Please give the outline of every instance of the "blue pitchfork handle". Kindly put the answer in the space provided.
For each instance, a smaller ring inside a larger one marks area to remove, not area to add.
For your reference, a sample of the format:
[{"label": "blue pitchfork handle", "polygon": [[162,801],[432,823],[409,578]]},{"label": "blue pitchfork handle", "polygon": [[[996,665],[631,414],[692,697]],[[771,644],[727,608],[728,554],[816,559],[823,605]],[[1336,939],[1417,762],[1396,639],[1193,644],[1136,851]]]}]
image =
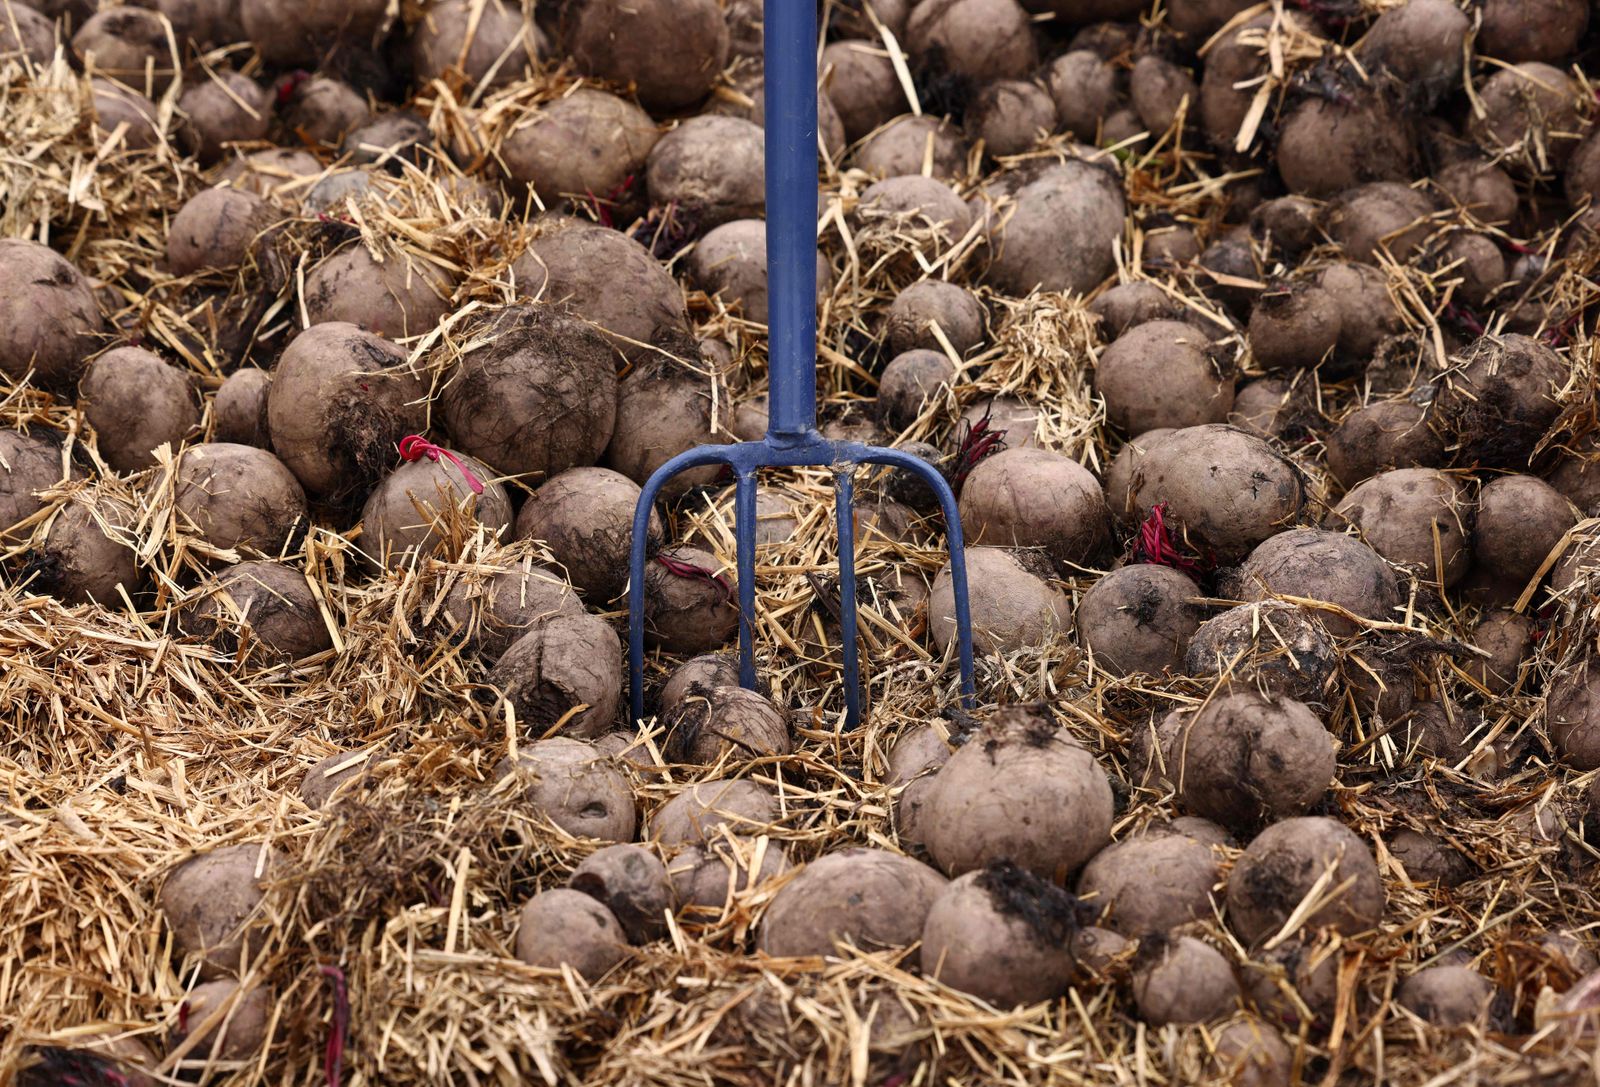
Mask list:
[{"label": "blue pitchfork handle", "polygon": [[631,711],[635,722],[643,721],[644,595],[648,519],[663,483],[684,470],[714,464],[731,466],[736,478],[735,515],[741,686],[756,687],[753,639],[755,606],[756,491],[758,470],[765,467],[829,466],[835,471],[839,548],[840,626],[848,725],[855,726],[860,714],[852,473],[860,463],[888,465],[910,471],[925,481],[938,497],[946,525],[957,627],[963,701],[970,705],[974,690],[971,630],[962,534],[955,496],[937,469],[923,459],[899,450],[823,438],[816,430],[816,346],[817,24],[815,0],[765,0],[764,54],[766,226],[769,298],[769,426],[763,441],[697,447],[669,460],[645,482],[634,517],[629,582]]}]

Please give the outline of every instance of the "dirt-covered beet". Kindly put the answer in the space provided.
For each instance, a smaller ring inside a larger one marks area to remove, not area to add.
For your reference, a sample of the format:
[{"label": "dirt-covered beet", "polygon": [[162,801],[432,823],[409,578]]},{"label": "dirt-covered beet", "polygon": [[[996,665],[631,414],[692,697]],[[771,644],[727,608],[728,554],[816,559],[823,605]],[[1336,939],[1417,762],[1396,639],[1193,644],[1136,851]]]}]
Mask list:
[{"label": "dirt-covered beet", "polygon": [[1498,993],[1492,982],[1467,966],[1458,964],[1442,964],[1424,968],[1409,976],[1399,987],[1396,998],[1399,1005],[1431,1025],[1446,1028],[1465,1026],[1481,1019],[1493,1027],[1499,1017],[1494,1006]]},{"label": "dirt-covered beet", "polygon": [[213,437],[215,441],[270,448],[270,433],[267,415],[268,393],[271,383],[271,372],[246,366],[229,375],[218,390],[212,402]]},{"label": "dirt-covered beet", "polygon": [[1580,770],[1600,769],[1600,658],[1590,657],[1564,673],[1552,683],[1546,702],[1546,727],[1556,751],[1569,764]]},{"label": "dirt-covered beet", "polygon": [[1227,425],[1203,425],[1175,430],[1150,446],[1134,473],[1130,489],[1131,506],[1141,523],[1156,505],[1163,503],[1170,523],[1182,528],[1190,545],[1209,548],[1219,562],[1240,561],[1251,548],[1293,523],[1305,503],[1305,483],[1298,469],[1268,443]]},{"label": "dirt-covered beet", "polygon": [[231,655],[244,651],[247,656],[270,663],[300,660],[328,650],[334,644],[323,611],[303,572],[281,563],[263,560],[245,562],[229,567],[204,587],[184,618],[185,627]]},{"label": "dirt-covered beet", "polygon": [[1385,471],[1352,488],[1336,507],[1328,522],[1333,527],[1353,526],[1364,541],[1389,562],[1448,588],[1463,579],[1473,559],[1468,535],[1473,511],[1466,489],[1458,478],[1430,468]]},{"label": "dirt-covered beet", "polygon": [[495,781],[514,775],[521,800],[569,834],[606,841],[627,842],[633,840],[637,817],[633,795],[625,776],[590,744],[572,737],[556,736],[519,748],[514,764],[508,757],[496,766]]},{"label": "dirt-covered beet", "polygon": [[261,139],[267,134],[272,120],[269,92],[253,80],[237,72],[213,72],[206,80],[187,87],[178,102],[183,119],[178,131],[184,146],[206,165],[221,159],[227,144]]},{"label": "dirt-covered beet", "polygon": [[1240,990],[1232,965],[1216,948],[1192,936],[1178,936],[1170,940],[1157,936],[1142,944],[1136,958],[1132,982],[1133,997],[1141,1018],[1152,1026],[1201,1022],[1219,1017],[1237,1007]]},{"label": "dirt-covered beet", "polygon": [[1252,355],[1261,368],[1270,372],[1312,368],[1318,365],[1339,344],[1343,315],[1338,298],[1317,280],[1302,280],[1279,284],[1261,294],[1251,312],[1248,333]]},{"label": "dirt-covered beet", "polygon": [[31,370],[35,381],[48,387],[69,386],[82,372],[88,355],[93,351],[106,325],[93,290],[76,267],[45,246],[19,238],[0,239],[0,322],[10,331],[0,342],[0,371],[15,381]]},{"label": "dirt-covered beet", "polygon": [[0,20],[0,56],[8,57],[18,54],[24,56],[36,66],[43,66],[49,63],[56,51],[56,22],[35,9],[16,2],[8,7],[5,19]]},{"label": "dirt-covered beet", "polygon": [[1291,699],[1266,696],[1251,689],[1242,689],[1214,695],[1197,710],[1178,709],[1157,731],[1172,738],[1163,748],[1164,777],[1175,787],[1182,809],[1238,830],[1305,813],[1324,795],[1334,777],[1336,741],[1307,706]]},{"label": "dirt-covered beet", "polygon": [[243,32],[265,61],[276,65],[313,67],[321,56],[335,43],[345,43],[353,47],[365,43],[370,46],[387,16],[388,9],[383,0],[256,0],[239,6]]},{"label": "dirt-covered beet", "polygon": [[277,554],[295,529],[303,524],[307,511],[306,494],[292,473],[271,452],[253,446],[216,442],[192,446],[179,457],[173,482],[174,509],[181,530],[193,533],[214,548],[245,550],[269,556]]},{"label": "dirt-covered beet", "polygon": [[972,293],[956,285],[940,280],[924,280],[902,291],[888,309],[885,323],[890,349],[897,354],[917,349],[943,350],[943,345],[932,327],[937,326],[958,356],[965,356],[981,345],[985,337],[985,313],[982,305]]},{"label": "dirt-covered beet", "polygon": [[1346,415],[1326,440],[1325,461],[1330,472],[1344,487],[1351,488],[1384,470],[1435,467],[1447,463],[1445,441],[1428,410],[1407,400],[1377,401]]},{"label": "dirt-covered beet", "polygon": [[502,654],[484,682],[499,691],[516,712],[518,722],[544,736],[560,722],[562,735],[590,740],[610,730],[615,723],[624,685],[621,642],[615,631],[597,616],[560,614],[534,625]]},{"label": "dirt-covered beet", "polygon": [[427,390],[423,381],[406,364],[406,355],[390,342],[347,323],[314,324],[291,341],[280,358],[268,393],[268,420],[274,451],[310,495],[339,500],[362,496],[393,463],[399,440],[423,429],[427,417],[421,402]]},{"label": "dirt-covered beet", "polygon": [[1010,863],[1003,862],[960,876],[945,887],[931,905],[922,934],[921,961],[923,975],[1003,1009],[1049,999],[1062,994],[1072,979],[1075,965],[1070,943],[1076,924],[1073,899],[1059,887]]},{"label": "dirt-covered beet", "polygon": [[927,851],[945,871],[955,876],[1007,859],[1044,878],[1060,882],[1109,842],[1113,800],[1105,771],[1041,703],[1002,709],[939,770],[927,799],[922,824]]},{"label": "dirt-covered beet", "polygon": [[[701,367],[663,358],[652,358],[639,365],[622,381],[615,400],[616,425],[604,453],[604,465],[642,486],[658,468],[675,456],[697,446],[729,442],[726,392],[719,393],[720,378]],[[717,464],[680,473],[665,484],[660,492],[669,500],[680,497],[692,487],[712,483],[723,471]]]},{"label": "dirt-covered beet", "polygon": [[734,220],[760,217],[765,207],[763,163],[764,133],[760,126],[740,118],[708,115],[687,119],[662,137],[653,147],[647,159],[645,176],[652,203],[669,208],[702,231]]},{"label": "dirt-covered beet", "polygon": [[673,890],[666,867],[655,853],[639,845],[617,844],[597,850],[577,866],[568,882],[571,888],[589,896],[608,908],[634,943],[643,943],[663,935],[666,929],[665,915],[672,909]]},{"label": "dirt-covered beet", "polygon": [[1007,449],[984,459],[969,474],[958,504],[967,541],[992,547],[1039,548],[1060,570],[1089,563],[1108,541],[1109,515],[1101,488],[1090,472],[1068,456],[1041,449]]},{"label": "dirt-covered beet", "polygon": [[[717,227],[702,237],[687,261],[689,280],[710,295],[718,295],[729,309],[737,305],[745,319],[764,325],[768,316],[766,226],[761,220],[738,220]],[[819,304],[830,288],[832,276],[831,267],[819,252],[817,278]]]},{"label": "dirt-covered beet", "polygon": [[981,142],[990,157],[1020,155],[1031,149],[1058,126],[1058,114],[1054,100],[1047,91],[1035,83],[1022,80],[998,80],[985,84],[967,107],[964,124],[968,136],[975,144]]},{"label": "dirt-covered beet", "polygon": [[725,833],[762,834],[780,819],[780,802],[770,789],[752,780],[702,780],[685,788],[650,816],[645,829],[646,836],[668,847],[680,845],[703,845],[722,837]]},{"label": "dirt-covered beet", "polygon": [[496,87],[518,80],[538,58],[537,31],[515,4],[493,0],[480,6],[469,0],[443,0],[430,7],[411,35],[411,60],[417,82],[426,84],[452,70],[462,72],[470,85]]},{"label": "dirt-covered beet", "polygon": [[925,157],[931,164],[930,176],[945,182],[955,181],[964,172],[968,149],[965,137],[960,130],[946,120],[925,115],[919,116],[906,114],[893,120],[878,129],[857,145],[850,159],[852,165],[879,179],[922,173]]},{"label": "dirt-covered beet", "polygon": [[21,526],[46,506],[41,493],[69,479],[83,475],[65,456],[60,442],[48,439],[41,433],[4,429],[0,431],[0,531],[8,535],[26,535]]},{"label": "dirt-covered beet", "polygon": [[390,339],[414,338],[431,331],[449,311],[453,285],[446,270],[427,258],[402,250],[385,253],[381,264],[366,246],[358,243],[340,250],[307,272],[303,301],[311,323],[345,322]]},{"label": "dirt-covered beet", "polygon": [[534,239],[511,267],[521,293],[547,302],[564,304],[605,331],[619,352],[633,362],[653,356],[650,347],[686,330],[687,321],[682,290],[667,270],[639,242],[619,231],[571,220],[557,229],[548,229]]},{"label": "dirt-covered beet", "polygon": [[956,368],[946,355],[939,351],[916,349],[896,355],[885,367],[879,379],[877,402],[880,415],[888,426],[899,430],[911,426],[930,404],[938,404],[945,393],[941,391],[955,386]]},{"label": "dirt-covered beet", "polygon": [[660,134],[650,116],[630,101],[591,87],[580,87],[528,113],[508,132],[499,154],[510,179],[537,194],[545,207],[555,207],[567,200],[583,200],[587,194],[607,194],[621,191],[628,178],[641,173],[647,156]]},{"label": "dirt-covered beet", "polygon": [[512,510],[509,494],[486,465],[467,456],[441,451],[437,460],[427,457],[398,466],[375,487],[363,506],[360,528],[361,553],[380,567],[399,568],[416,559],[437,556],[453,561],[474,536],[503,540],[511,534]]},{"label": "dirt-covered beet", "polygon": [[1200,624],[1185,653],[1184,666],[1190,674],[1202,676],[1224,675],[1271,695],[1307,701],[1320,701],[1338,662],[1335,647],[1319,617],[1305,608],[1280,602],[1238,605]]},{"label": "dirt-covered beet", "polygon": [[1359,626],[1358,619],[1386,621],[1401,598],[1395,574],[1374,549],[1353,537],[1320,529],[1300,528],[1277,534],[1259,545],[1231,577],[1234,598],[1248,603],[1285,596],[1334,605],[1321,618],[1334,634],[1349,634]]},{"label": "dirt-covered beet", "polygon": [[1326,817],[1307,816],[1285,819],[1265,829],[1251,841],[1229,875],[1227,890],[1227,920],[1232,930],[1248,945],[1273,936],[1290,918],[1316,884],[1340,889],[1299,918],[1306,929],[1327,927],[1350,936],[1373,927],[1381,920],[1385,901],[1384,887],[1369,845],[1344,825]]},{"label": "dirt-covered beet", "polygon": [[190,275],[198,272],[223,271],[237,267],[245,261],[259,236],[271,225],[274,217],[268,203],[255,193],[233,188],[208,188],[189,199],[172,219],[167,240],[168,267],[176,275]]},{"label": "dirt-covered beet", "polygon": [[1213,892],[1221,877],[1217,856],[1210,847],[1182,834],[1153,831],[1120,841],[1101,850],[1084,868],[1077,881],[1076,892],[1080,901],[1094,909],[1102,926],[1131,937],[1163,933],[1185,924],[1211,917]]},{"label": "dirt-covered beet", "polygon": [[990,247],[996,253],[985,278],[990,285],[1009,294],[1024,295],[1034,289],[1086,293],[1105,279],[1114,267],[1113,246],[1122,233],[1127,204],[1116,177],[1099,166],[1075,159],[1047,167],[1037,178],[1016,191],[1011,215],[1003,224],[997,223],[990,233]]},{"label": "dirt-covered beet", "polygon": [[248,842],[219,848],[187,859],[167,874],[157,897],[178,956],[198,961],[200,978],[211,980],[238,973],[242,965],[259,953],[264,939],[266,885],[280,874],[287,859],[275,849],[260,843]]},{"label": "dirt-covered beet", "polygon": [[1577,86],[1562,69],[1535,60],[1506,67],[1496,67],[1477,91],[1478,100],[1469,121],[1469,132],[1482,149],[1490,155],[1506,155],[1512,163],[1521,162],[1536,168],[1561,167],[1574,150],[1583,130],[1578,112],[1581,95]]},{"label": "dirt-covered beet", "polygon": [[[574,586],[596,603],[610,602],[625,590],[633,517],[640,494],[640,486],[618,472],[598,467],[577,467],[554,476],[525,501],[515,521],[515,537],[542,541]],[[663,530],[659,516],[652,510],[649,536],[659,540]]]},{"label": "dirt-covered beet", "polygon": [[174,452],[200,423],[200,404],[191,375],[140,347],[119,347],[103,354],[92,363],[79,384],[80,401],[87,419],[95,431],[99,453],[109,466],[119,472],[135,471],[156,464],[155,451],[164,445]]},{"label": "dirt-covered beet", "polygon": [[139,591],[143,580],[136,553],[135,512],[127,503],[113,496],[90,492],[76,495],[54,517],[39,549],[38,574],[32,585],[71,604],[94,602],[116,609],[121,603],[119,584],[131,597]]},{"label": "dirt-covered beet", "polygon": [[588,981],[596,982],[627,959],[629,953],[626,934],[615,916],[598,900],[578,890],[556,888],[538,893],[527,902],[519,913],[515,949],[516,957],[529,965],[553,970],[566,966]]},{"label": "dirt-covered beet", "polygon": [[646,640],[672,653],[691,654],[718,649],[733,636],[738,624],[737,587],[732,570],[724,570],[713,555],[692,547],[680,546],[660,551],[647,566],[645,580]]},{"label": "dirt-covered beet", "polygon": [[594,464],[610,439],[617,413],[617,384],[611,348],[601,333],[577,317],[530,303],[518,303],[492,313],[448,377],[440,395],[439,415],[456,448],[484,462],[501,474],[527,476],[535,483],[576,466]]},{"label": "dirt-covered beet", "polygon": [[787,714],[762,693],[732,685],[688,690],[664,720],[664,750],[672,761],[708,766],[727,757],[736,762],[790,753],[792,747]]},{"label": "dirt-covered beet", "polygon": [[1189,645],[1204,616],[1197,602],[1203,595],[1194,581],[1178,569],[1150,564],[1128,565],[1102,576],[1083,595],[1074,617],[1079,643],[1091,655],[1096,666],[1117,676],[1138,673],[1157,675],[1180,670]]},{"label": "dirt-covered beet", "polygon": [[1096,365],[1094,386],[1106,403],[1107,421],[1130,436],[1157,429],[1173,429],[1225,422],[1234,402],[1233,370],[1226,354],[1216,348],[1206,335],[1193,325],[1176,320],[1153,320],[1131,327],[1101,353]]},{"label": "dirt-covered beet", "polygon": [[[1070,627],[1070,601],[1050,583],[1048,564],[1042,558],[997,547],[967,547],[965,553],[974,648],[983,653],[1010,653],[1023,646],[1041,644]],[[929,623],[934,643],[942,653],[956,642],[953,581],[947,563],[936,576],[929,600]]]},{"label": "dirt-covered beet", "polygon": [[171,82],[177,69],[168,36],[170,25],[157,12],[130,6],[99,11],[82,24],[71,39],[72,51],[83,64],[100,75],[130,87],[144,88],[148,77],[157,95],[161,94]]},{"label": "dirt-covered beet", "polygon": [[349,132],[365,124],[370,117],[370,107],[365,97],[347,83],[326,74],[314,74],[293,87],[284,105],[284,118],[288,128],[312,144],[339,145]]},{"label": "dirt-covered beet", "polygon": [[1579,520],[1579,513],[1563,495],[1540,478],[1524,475],[1504,475],[1487,482],[1479,493],[1477,515],[1472,535],[1472,549],[1475,572],[1503,586],[1514,597],[1538,574],[1556,545]]},{"label": "dirt-covered beet", "polygon": [[835,955],[837,943],[845,942],[864,950],[907,947],[920,939],[932,905],[948,885],[946,880],[930,867],[905,856],[877,849],[851,848],[814,860],[776,892],[760,924],[756,944],[760,951],[778,958]]},{"label": "dirt-covered beet", "polygon": [[127,150],[145,150],[156,146],[162,139],[156,106],[147,96],[109,79],[97,77],[91,80],[94,118],[97,135],[103,140],[110,141],[121,129],[120,142]]},{"label": "dirt-covered beet", "polygon": [[568,16],[567,44],[580,71],[634,86],[640,101],[649,109],[662,113],[685,109],[705,97],[728,58],[730,42],[728,26],[717,0],[582,0]]},{"label": "dirt-covered beet", "polygon": [[558,573],[524,558],[508,568],[479,576],[467,576],[449,589],[439,610],[440,626],[487,662],[496,661],[514,642],[551,617],[583,615],[583,605],[568,583]]},{"label": "dirt-covered beet", "polygon": [[1093,142],[1099,134],[1100,124],[1117,104],[1116,69],[1091,50],[1075,49],[1065,53],[1049,64],[1044,71],[1046,85],[1055,104],[1060,125],[1067,131],[1085,142]]},{"label": "dirt-covered beet", "polygon": [[690,921],[719,918],[733,905],[735,896],[743,895],[784,874],[790,867],[783,848],[777,843],[767,839],[747,840],[736,843],[720,840],[706,846],[690,846],[675,852],[667,868],[678,907]]}]

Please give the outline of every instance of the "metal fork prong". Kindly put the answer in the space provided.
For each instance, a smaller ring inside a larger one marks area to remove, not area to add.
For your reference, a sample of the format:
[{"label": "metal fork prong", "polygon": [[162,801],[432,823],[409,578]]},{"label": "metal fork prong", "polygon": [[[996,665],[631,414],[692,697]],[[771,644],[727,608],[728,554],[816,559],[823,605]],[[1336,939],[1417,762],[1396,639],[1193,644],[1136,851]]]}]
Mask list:
[{"label": "metal fork prong", "polygon": [[859,669],[857,637],[856,582],[854,554],[853,477],[854,465],[836,471],[836,505],[838,524],[838,554],[840,609],[840,630],[847,726],[853,728],[859,723]]},{"label": "metal fork prong", "polygon": [[629,603],[629,660],[631,720],[636,724],[643,720],[644,687],[643,680],[644,656],[645,576],[646,571],[649,521],[662,488],[672,477],[692,468],[715,464],[729,464],[729,451],[735,447],[704,446],[679,454],[657,469],[643,485],[634,513],[630,555],[628,593]]},{"label": "metal fork prong", "polygon": [[757,514],[756,504],[758,477],[754,468],[739,468],[736,481],[735,516],[737,583],[740,613],[739,637],[740,657],[740,686],[753,690],[756,686],[754,647]]}]

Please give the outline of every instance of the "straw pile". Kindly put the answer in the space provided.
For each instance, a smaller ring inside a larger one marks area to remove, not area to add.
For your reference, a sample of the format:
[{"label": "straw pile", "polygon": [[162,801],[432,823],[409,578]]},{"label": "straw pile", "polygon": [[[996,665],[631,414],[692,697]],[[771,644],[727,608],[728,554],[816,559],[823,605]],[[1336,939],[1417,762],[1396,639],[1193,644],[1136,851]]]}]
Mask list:
[{"label": "straw pile", "polygon": [[[235,1064],[182,1053],[214,1083],[703,1085],[1194,1084],[1215,1081],[1218,1025],[1149,1027],[1128,1013],[1126,961],[1047,1004],[1000,1011],[922,976],[914,952],[846,951],[837,960],[772,960],[750,953],[751,935],[781,880],[736,894],[716,919],[682,918],[597,984],[513,956],[517,909],[537,890],[558,886],[596,847],[535,816],[492,780],[495,763],[536,739],[485,687],[485,671],[441,609],[447,592],[545,557],[533,543],[496,544],[460,525],[459,556],[372,575],[334,518],[296,532],[279,558],[307,574],[334,648],[296,663],[263,663],[245,634],[233,653],[185,633],[183,620],[215,566],[240,556],[205,544],[173,513],[171,449],[144,472],[65,484],[7,540],[0,606],[0,930],[0,1083],[109,1082],[73,1054],[125,1055],[129,1038],[163,1053],[190,984],[156,904],[163,878],[186,858],[242,842],[279,854],[265,902],[269,920],[243,978],[271,992],[270,1046]],[[1538,617],[1541,640],[1515,688],[1491,701],[1467,668],[1475,617],[1421,587],[1392,622],[1362,621],[1347,646],[1413,665],[1418,682],[1448,707],[1487,706],[1463,759],[1428,757],[1408,721],[1366,717],[1351,698],[1326,721],[1342,743],[1340,777],[1323,806],[1374,846],[1390,896],[1381,932],[1337,941],[1337,1014],[1296,1038],[1299,1083],[1578,1084],[1598,1076],[1592,1038],[1564,1030],[1549,1009],[1576,973],[1542,938],[1559,931],[1591,942],[1600,918],[1588,775],[1563,769],[1546,746],[1540,689],[1600,647],[1600,574],[1588,574],[1557,600],[1526,593],[1517,609]],[[498,92],[435,81],[414,104],[453,158],[376,179],[377,192],[286,221],[271,260],[231,278],[174,278],[161,268],[168,219],[202,182],[199,169],[164,140],[148,151],[121,150],[90,122],[86,80],[61,58],[40,70],[0,66],[0,234],[53,242],[102,286],[123,336],[161,345],[210,392],[224,377],[217,316],[241,311],[268,353],[299,330],[298,286],[321,255],[346,239],[437,260],[463,276],[450,317],[404,345],[418,371],[437,377],[468,348],[481,310],[515,295],[510,261],[541,226],[478,201],[462,179],[492,171],[502,141],[527,111],[592,82],[556,65]],[[665,764],[654,722],[621,760],[644,816],[695,780],[744,775],[778,792],[782,818],[738,849],[786,848],[795,866],[853,844],[899,849],[885,753],[907,728],[936,720],[954,736],[965,728],[953,664],[932,651],[925,609],[890,592],[900,577],[930,581],[944,561],[942,526],[930,516],[859,539],[866,721],[847,730],[839,681],[832,476],[823,468],[773,474],[764,486],[787,503],[793,526],[759,551],[757,662],[778,703],[794,707],[795,754],[701,768]],[[896,438],[953,453],[966,437],[961,412],[999,396],[1047,406],[1034,439],[1102,473],[1115,453],[1092,379],[1105,339],[1083,296],[1045,291],[1014,298],[977,285],[986,242],[978,229],[954,239],[916,218],[857,214],[869,176],[829,162],[819,237],[834,276],[820,325],[822,418],[845,432],[875,391],[885,306],[907,285],[931,277],[973,286],[990,312],[989,346],[964,358],[945,344],[962,376]],[[1113,776],[1117,836],[1179,815],[1171,796],[1138,787],[1127,765],[1132,744],[1153,719],[1211,694],[1208,680],[1109,676],[1067,636],[979,664],[979,719],[998,704],[1042,699]],[[1097,156],[1116,169],[1131,206],[1116,281],[1149,281],[1185,309],[1220,316],[1212,281],[1192,263],[1162,269],[1142,261],[1146,221],[1219,229],[1227,189],[1252,176],[1184,145],[1175,132]],[[1535,301],[1574,376],[1546,445],[1575,447],[1595,431],[1600,352],[1589,317],[1600,245],[1555,256],[1561,228],[1519,244],[1548,256],[1548,270],[1489,318],[1490,332]],[[153,580],[139,599],[68,607],[36,590],[38,546],[61,508],[92,495],[119,499],[137,514],[122,532]],[[1447,271],[1391,262],[1384,269],[1408,327],[1385,345],[1384,395],[1420,386],[1449,364],[1443,336],[1459,340]],[[1420,965],[1467,958],[1507,994],[1509,1032],[1430,1029],[1395,1004],[1399,980]],[[721,432],[765,389],[765,330],[716,297],[688,295],[697,337],[724,343],[732,362],[706,374]],[[1304,440],[1289,447],[1321,502],[1329,492],[1318,437],[1375,394],[1370,373],[1335,381],[1309,374],[1295,392]],[[69,400],[13,383],[0,399],[3,426],[50,432],[103,469],[92,432]],[[1402,826],[1425,831],[1457,849],[1473,874],[1451,890],[1411,883],[1383,843]],[[731,492],[698,488],[669,510],[669,538],[695,541],[733,568]],[[298,793],[308,765],[344,751],[361,765],[362,784],[324,812],[309,810]],[[1058,136],[998,166],[1013,171],[1085,153]],[[676,269],[689,252],[646,222],[635,226]],[[1293,68],[1321,54],[1294,36],[1270,46]],[[893,482],[864,471],[856,486],[866,505]],[[1246,958],[1218,917],[1199,929]],[[147,1082],[177,1082],[177,1054],[155,1067]],[[1061,584],[1076,600],[1096,579],[1089,570]],[[1600,529],[1590,517],[1561,546],[1578,547]],[[651,661],[652,692],[675,661]],[[1248,365],[1242,334],[1222,342]],[[177,86],[160,101],[168,132]]]}]

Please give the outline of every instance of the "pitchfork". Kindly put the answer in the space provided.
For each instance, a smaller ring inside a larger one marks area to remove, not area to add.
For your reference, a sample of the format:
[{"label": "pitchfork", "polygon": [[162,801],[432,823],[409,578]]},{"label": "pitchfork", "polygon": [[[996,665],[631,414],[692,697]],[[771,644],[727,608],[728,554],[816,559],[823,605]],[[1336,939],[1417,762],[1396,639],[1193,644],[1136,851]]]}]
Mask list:
[{"label": "pitchfork", "polygon": [[670,477],[692,468],[717,464],[730,466],[736,479],[735,516],[741,686],[756,686],[753,640],[755,608],[756,493],[758,470],[771,467],[827,466],[834,471],[839,545],[840,622],[847,721],[852,727],[860,720],[852,472],[861,463],[891,466],[919,475],[938,497],[945,522],[954,594],[963,698],[970,701],[973,691],[972,645],[962,533],[955,496],[938,470],[927,461],[903,451],[823,438],[816,429],[817,4],[812,0],[765,0],[765,148],[766,226],[769,300],[769,424],[764,440],[697,447],[671,459],[648,478],[636,507],[630,561],[630,665],[633,720],[643,720],[644,596],[648,518],[661,487]]}]

